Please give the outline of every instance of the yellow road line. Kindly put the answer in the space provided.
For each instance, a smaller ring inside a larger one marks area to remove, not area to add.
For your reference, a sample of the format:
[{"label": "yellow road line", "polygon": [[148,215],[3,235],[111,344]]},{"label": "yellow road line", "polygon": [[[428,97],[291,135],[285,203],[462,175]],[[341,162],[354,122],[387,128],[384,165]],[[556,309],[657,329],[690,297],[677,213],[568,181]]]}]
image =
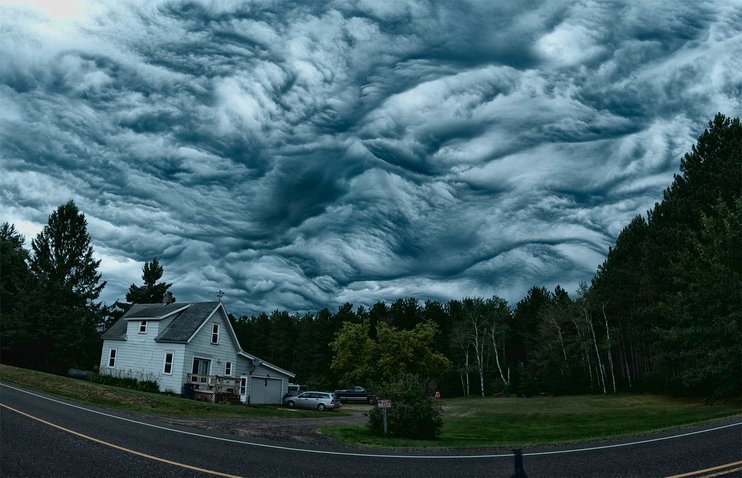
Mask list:
[{"label": "yellow road line", "polygon": [[[694,476],[698,476],[698,478],[711,478],[716,476],[720,476],[726,474],[737,471],[742,470],[742,467],[738,467],[733,469],[725,469],[727,468],[742,465],[742,461],[734,462],[709,468],[703,469],[681,474],[665,477],[668,478],[681,478]],[[718,470],[722,470],[717,473],[710,474],[706,475],[702,475],[703,473],[716,471]]]},{"label": "yellow road line", "polygon": [[728,474],[734,472],[742,470],[742,466],[737,468],[725,470],[720,472],[707,475],[700,476],[699,478],[711,478]]},{"label": "yellow road line", "polygon": [[92,437],[61,426],[47,421],[0,403],[0,407],[2,407],[31,419],[52,427],[66,432],[84,439],[128,453],[167,464],[215,476],[230,478],[241,478],[237,475],[226,474],[216,471],[193,466],[182,463],[169,460],[140,452]]}]

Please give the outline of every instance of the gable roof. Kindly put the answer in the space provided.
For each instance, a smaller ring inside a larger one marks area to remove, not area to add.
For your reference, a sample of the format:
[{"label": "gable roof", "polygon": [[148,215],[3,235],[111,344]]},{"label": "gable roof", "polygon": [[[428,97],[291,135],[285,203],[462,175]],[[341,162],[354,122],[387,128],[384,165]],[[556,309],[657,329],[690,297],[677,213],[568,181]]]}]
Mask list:
[{"label": "gable roof", "polygon": [[222,304],[218,302],[203,302],[199,303],[144,304],[133,304],[127,313],[102,334],[102,339],[115,340],[125,340],[128,320],[162,320],[168,318],[173,318],[170,322],[158,335],[154,340],[160,342],[167,342],[186,343]]},{"label": "gable roof", "polygon": [[[284,369],[265,361],[261,360],[260,365],[278,372],[289,376],[294,379],[295,374],[289,371]],[[237,354],[251,360],[256,359],[257,357],[244,351],[241,351]]]},{"label": "gable roof", "polygon": [[[202,303],[192,303],[185,309],[175,315],[169,325],[163,330],[158,335],[154,340],[158,342],[173,342],[184,343],[188,342],[191,338],[213,314],[221,305],[217,302],[206,302]],[[224,315],[226,320],[226,312]],[[235,343],[237,343],[236,336]]]}]

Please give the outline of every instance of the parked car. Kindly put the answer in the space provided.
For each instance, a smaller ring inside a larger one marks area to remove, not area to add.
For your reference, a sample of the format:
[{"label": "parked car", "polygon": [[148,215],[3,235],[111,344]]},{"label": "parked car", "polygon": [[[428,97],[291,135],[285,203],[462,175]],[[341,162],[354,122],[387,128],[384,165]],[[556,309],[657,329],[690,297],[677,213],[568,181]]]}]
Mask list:
[{"label": "parked car", "polygon": [[285,399],[291,396],[296,396],[303,392],[309,391],[307,385],[293,384],[288,384],[287,392],[283,398],[285,404]]},{"label": "parked car", "polygon": [[332,392],[307,391],[295,396],[289,396],[284,399],[284,404],[290,408],[304,408],[315,409],[321,411],[338,408],[341,406],[340,400]]},{"label": "parked car", "polygon": [[373,394],[368,392],[364,387],[358,386],[354,386],[341,390],[335,390],[335,394],[341,401],[348,402],[365,402],[371,405],[375,404],[377,400],[376,396]]}]

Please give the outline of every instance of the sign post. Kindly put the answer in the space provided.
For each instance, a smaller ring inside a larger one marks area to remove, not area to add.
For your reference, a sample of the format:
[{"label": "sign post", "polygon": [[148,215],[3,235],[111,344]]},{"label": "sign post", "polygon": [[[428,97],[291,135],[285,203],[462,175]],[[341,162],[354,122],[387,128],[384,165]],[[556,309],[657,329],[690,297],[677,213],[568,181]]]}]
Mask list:
[{"label": "sign post", "polygon": [[391,406],[391,400],[378,400],[377,403],[378,408],[382,409],[383,415],[383,419],[384,433],[386,436],[387,432],[387,410],[392,407]]}]

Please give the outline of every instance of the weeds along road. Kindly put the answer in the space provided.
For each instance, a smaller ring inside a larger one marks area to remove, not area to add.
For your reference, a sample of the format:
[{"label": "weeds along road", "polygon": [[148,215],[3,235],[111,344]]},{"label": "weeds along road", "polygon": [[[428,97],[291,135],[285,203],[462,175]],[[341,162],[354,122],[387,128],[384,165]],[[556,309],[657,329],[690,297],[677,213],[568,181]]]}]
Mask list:
[{"label": "weeds along road", "polygon": [[[303,449],[268,441],[250,440],[164,424],[127,414],[51,397],[0,383],[0,475],[4,477],[28,476],[87,477],[148,476],[169,477],[192,476],[305,477],[353,476],[492,477],[510,477],[515,473],[511,450],[489,450],[446,452],[424,452],[370,450],[341,447],[334,449]],[[733,419],[709,425],[637,438],[565,447],[524,449],[524,469],[528,477],[654,477],[678,475],[699,470],[714,469],[689,476],[739,476],[742,458],[742,424]],[[630,444],[638,440],[645,443]]]}]

